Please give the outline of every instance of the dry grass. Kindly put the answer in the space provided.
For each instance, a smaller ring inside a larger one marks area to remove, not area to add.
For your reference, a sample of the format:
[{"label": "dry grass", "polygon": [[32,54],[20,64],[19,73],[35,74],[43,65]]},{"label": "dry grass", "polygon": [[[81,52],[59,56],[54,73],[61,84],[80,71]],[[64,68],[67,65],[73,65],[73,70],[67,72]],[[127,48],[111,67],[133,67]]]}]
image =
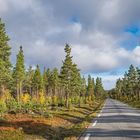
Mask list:
[{"label": "dry grass", "polygon": [[48,113],[52,115],[51,116],[50,118],[42,116],[36,115],[23,114],[19,114],[13,115],[15,114],[9,114],[5,115],[4,119],[0,120],[0,140],[46,140],[44,139],[53,140],[76,140],[77,138],[80,134],[89,124],[101,106],[101,103],[97,103],[93,106],[86,105],[79,107],[74,107],[70,110],[65,109],[67,108],[57,108],[57,110],[48,110]]}]

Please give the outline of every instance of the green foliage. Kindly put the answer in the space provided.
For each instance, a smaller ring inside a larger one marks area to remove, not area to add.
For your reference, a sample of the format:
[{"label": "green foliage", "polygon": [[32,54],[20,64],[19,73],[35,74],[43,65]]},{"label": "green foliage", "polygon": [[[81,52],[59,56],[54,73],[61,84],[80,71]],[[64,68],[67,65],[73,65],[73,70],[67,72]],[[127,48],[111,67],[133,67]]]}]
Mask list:
[{"label": "green foliage", "polygon": [[15,98],[11,97],[13,98],[11,98],[8,100],[7,101],[7,106],[9,111],[19,112],[21,109],[21,104],[17,102]]},{"label": "green foliage", "polygon": [[67,43],[65,47],[66,56],[64,61],[63,62],[63,67],[62,65],[60,73],[61,83],[62,87],[64,87],[64,91],[65,95],[64,95],[66,99],[66,107],[70,106],[68,104],[69,102],[68,101],[70,97],[78,95],[80,96],[80,94],[82,90],[82,79],[79,71],[80,71],[77,67],[77,65],[73,63],[71,53],[71,49],[69,45]]},{"label": "green foliage", "polygon": [[23,81],[25,78],[25,71],[24,60],[24,56],[22,46],[20,46],[20,48],[19,52],[17,56],[17,60],[15,69],[15,73],[14,77],[17,83],[22,82],[23,82]]},{"label": "green foliage", "polygon": [[121,100],[121,101],[130,102],[128,103],[134,102],[136,101],[139,105],[140,97],[140,72],[139,68],[136,68],[132,65],[130,65],[129,70],[126,72],[125,73],[123,78],[117,80],[115,89],[109,92],[110,97]]},{"label": "green foliage", "polygon": [[88,79],[88,81],[87,92],[89,96],[94,96],[94,78],[93,80],[89,74]]},{"label": "green foliage", "polygon": [[24,56],[22,46],[20,46],[20,49],[18,55],[17,53],[17,58],[16,65],[13,71],[13,77],[15,85],[14,83],[15,87],[16,85],[16,90],[17,98],[18,102],[20,102],[22,95],[23,82],[25,79],[25,71],[24,60]]},{"label": "green foliage", "polygon": [[1,117],[5,112],[6,114],[7,108],[6,103],[2,100],[0,100],[0,113]]},{"label": "green foliage", "polygon": [[32,85],[34,73],[34,69],[33,71],[32,66],[29,66],[28,71],[27,69],[26,74],[24,82],[24,88],[28,94],[29,92],[32,97]]},{"label": "green foliage", "polygon": [[[71,54],[71,48],[67,43],[64,49],[66,55],[61,68],[59,72],[57,68],[55,68],[52,70],[44,68],[44,72],[42,74],[39,65],[37,65],[35,70],[33,70],[31,65],[26,71],[25,69],[24,54],[22,46],[20,46],[19,51],[16,58],[16,65],[11,70],[11,64],[9,60],[10,54],[10,48],[8,44],[9,38],[6,34],[5,29],[5,25],[0,21],[0,77],[0,95],[2,95],[0,98],[4,98],[6,102],[7,107],[9,111],[20,112],[18,111],[28,112],[37,110],[37,111],[42,113],[50,106],[64,106],[70,108],[74,105],[80,105],[84,103],[93,104],[95,97],[95,93],[99,98],[104,92],[101,79],[99,78],[96,79],[96,86],[94,83],[94,79],[89,75],[88,79],[88,83],[86,86],[86,79],[81,77],[80,71],[77,65],[73,62]],[[7,99],[7,90],[10,94],[11,98]],[[132,73],[134,67],[132,67],[129,73]]]},{"label": "green foliage", "polygon": [[8,85],[11,79],[10,71],[11,65],[10,61],[10,57],[11,51],[10,53],[11,48],[8,44],[9,38],[6,34],[5,28],[5,24],[3,23],[2,22],[0,18],[0,93],[4,94],[5,90],[5,88],[9,86],[10,85]]},{"label": "green foliage", "polygon": [[96,79],[95,92],[96,97],[101,97],[104,93],[104,91],[102,83],[102,79],[98,77]]},{"label": "green foliage", "polygon": [[34,92],[36,97],[39,98],[39,91],[40,93],[42,89],[43,91],[43,81],[42,76],[40,70],[39,65],[37,65],[36,68],[33,78],[33,80],[32,84]]}]

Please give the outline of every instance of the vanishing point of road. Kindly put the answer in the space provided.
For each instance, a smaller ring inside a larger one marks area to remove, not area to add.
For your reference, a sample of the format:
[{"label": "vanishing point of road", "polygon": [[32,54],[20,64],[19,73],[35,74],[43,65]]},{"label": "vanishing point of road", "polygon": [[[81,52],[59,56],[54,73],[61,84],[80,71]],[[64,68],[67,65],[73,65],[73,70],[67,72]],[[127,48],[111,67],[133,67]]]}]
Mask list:
[{"label": "vanishing point of road", "polygon": [[79,140],[135,140],[140,140],[140,110],[139,110],[132,108],[129,106],[118,101],[110,99],[107,99],[103,108],[96,118],[94,119],[92,123],[81,137]]}]

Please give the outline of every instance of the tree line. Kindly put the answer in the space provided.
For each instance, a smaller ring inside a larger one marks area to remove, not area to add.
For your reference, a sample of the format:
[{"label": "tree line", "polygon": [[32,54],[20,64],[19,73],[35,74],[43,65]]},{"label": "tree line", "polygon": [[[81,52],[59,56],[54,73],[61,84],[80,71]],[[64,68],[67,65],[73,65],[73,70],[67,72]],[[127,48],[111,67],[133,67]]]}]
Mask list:
[{"label": "tree line", "polygon": [[65,45],[64,50],[66,54],[65,58],[62,64],[60,71],[56,68],[52,69],[54,70],[44,68],[42,73],[38,64],[34,70],[31,65],[26,70],[24,59],[24,55],[23,48],[24,47],[20,46],[19,51],[16,57],[16,63],[13,67],[10,61],[11,49],[8,43],[9,42],[9,38],[6,33],[5,28],[5,24],[0,20],[0,105],[2,109],[5,108],[11,109],[15,108],[16,110],[21,109],[23,105],[27,109],[31,109],[29,108],[44,106],[44,107],[49,106],[64,106],[68,108],[72,105],[89,104],[94,104],[95,99],[98,98],[104,97],[104,91],[101,78],[98,77],[95,81],[89,74],[87,82],[85,78],[81,76],[80,71],[77,65],[73,62],[71,54],[71,47],[67,44]]},{"label": "tree line", "polygon": [[116,83],[116,85],[115,89],[111,90],[109,93],[111,97],[117,99],[125,101],[138,101],[139,103],[140,99],[140,68],[136,67],[135,67],[132,65],[130,65],[129,70],[126,72],[125,73],[122,79],[119,78]]}]

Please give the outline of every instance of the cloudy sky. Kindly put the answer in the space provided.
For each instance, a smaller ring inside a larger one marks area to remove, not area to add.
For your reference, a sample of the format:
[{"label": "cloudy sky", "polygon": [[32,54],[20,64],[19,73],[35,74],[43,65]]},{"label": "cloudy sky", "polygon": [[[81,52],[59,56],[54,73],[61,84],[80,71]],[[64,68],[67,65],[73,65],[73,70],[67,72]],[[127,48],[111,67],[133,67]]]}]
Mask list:
[{"label": "cloudy sky", "polygon": [[56,67],[60,68],[65,55],[64,51],[63,51],[65,43],[69,43],[72,48],[72,53],[74,62],[78,64],[82,74],[86,76],[89,74],[93,75],[95,77],[99,76],[103,78],[104,85],[106,89],[114,88],[115,81],[118,77],[122,77],[124,72],[132,62],[135,66],[139,66],[140,62],[140,0],[0,0],[0,16],[5,23],[7,32],[10,38],[10,44],[12,47],[12,54],[11,59],[14,65],[16,59],[16,55],[18,51],[20,45],[22,45],[24,50],[25,56],[26,66],[40,64],[41,67],[45,66],[51,68]]}]

